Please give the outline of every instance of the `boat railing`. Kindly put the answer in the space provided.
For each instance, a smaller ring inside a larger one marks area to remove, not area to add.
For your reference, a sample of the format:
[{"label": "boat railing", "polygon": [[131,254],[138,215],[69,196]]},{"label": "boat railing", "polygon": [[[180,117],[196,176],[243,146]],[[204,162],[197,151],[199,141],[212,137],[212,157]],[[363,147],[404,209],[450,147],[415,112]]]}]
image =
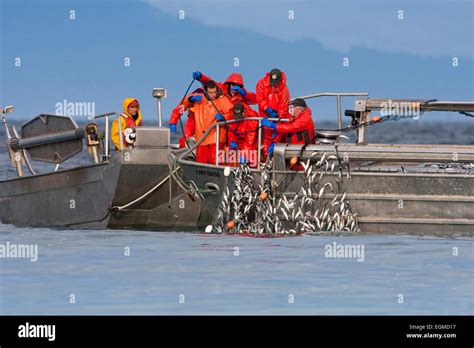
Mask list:
[{"label": "boat railing", "polygon": [[299,97],[297,98],[304,99],[309,99],[325,97],[336,97],[337,105],[338,128],[341,129],[342,127],[342,118],[341,101],[343,97],[356,97],[367,96],[370,94],[366,92],[324,92],[322,93],[317,93]]},{"label": "boat railing", "polygon": [[123,136],[120,113],[115,112],[110,112],[106,113],[94,116],[93,119],[98,119],[105,118],[105,125],[104,130],[105,128],[104,149],[104,159],[107,160],[110,158],[110,152],[109,143],[110,139],[109,130],[109,117],[115,115],[116,119],[118,120],[118,124],[120,141],[120,150],[122,153],[124,149],[123,144]]},{"label": "boat railing", "polygon": [[[257,163],[260,163],[261,158],[262,136],[262,131],[261,120],[265,117],[246,117],[242,119],[228,120],[212,124],[205,132],[200,139],[185,151],[179,154],[176,158],[176,160],[180,160],[187,156],[197,148],[208,136],[212,130],[216,128],[216,161],[215,165],[219,167],[219,156],[220,148],[219,144],[220,134],[220,129],[222,126],[226,127],[231,124],[240,122],[245,121],[258,121],[258,127],[256,131],[258,132],[257,155]],[[287,122],[290,120],[286,119],[272,118],[266,118],[269,120],[275,122]],[[225,131],[230,131],[226,129]]]}]

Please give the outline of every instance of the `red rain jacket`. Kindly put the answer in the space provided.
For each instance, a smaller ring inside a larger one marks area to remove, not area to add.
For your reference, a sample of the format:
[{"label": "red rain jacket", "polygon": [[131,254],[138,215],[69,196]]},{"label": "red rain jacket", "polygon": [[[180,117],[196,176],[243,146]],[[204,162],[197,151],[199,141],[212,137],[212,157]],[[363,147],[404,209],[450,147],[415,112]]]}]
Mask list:
[{"label": "red rain jacket", "polygon": [[290,122],[283,122],[277,123],[277,134],[286,134],[286,142],[293,144],[303,144],[314,143],[313,139],[315,130],[310,107],[305,107],[307,108],[298,115],[298,116],[290,118]]},{"label": "red rain jacket", "polygon": [[[257,84],[256,91],[260,117],[267,117],[265,110],[269,107],[278,112],[279,118],[289,118],[288,111],[290,99],[290,94],[286,82],[286,75],[282,70],[282,78],[280,84],[274,87],[270,83],[270,73],[267,73]],[[273,130],[265,128],[263,132],[262,142],[264,155],[266,154],[268,146],[273,142],[281,142],[281,136],[277,133],[273,139]]]},{"label": "red rain jacket", "polygon": [[[256,150],[258,145],[258,121],[246,120],[244,119],[243,121],[236,123],[228,124],[233,129],[228,132],[229,136],[229,144],[231,140],[238,144],[238,150],[247,151]],[[258,113],[252,109],[248,106],[244,104],[246,117],[258,117]]]},{"label": "red rain jacket", "polygon": [[[191,109],[188,109],[188,118],[185,123],[184,128],[184,136],[187,138],[194,136],[195,130],[195,116],[193,110],[193,108],[189,108]],[[187,108],[185,105],[178,104],[173,110],[169,122],[171,124],[176,124],[178,123],[181,116],[183,115]]]}]

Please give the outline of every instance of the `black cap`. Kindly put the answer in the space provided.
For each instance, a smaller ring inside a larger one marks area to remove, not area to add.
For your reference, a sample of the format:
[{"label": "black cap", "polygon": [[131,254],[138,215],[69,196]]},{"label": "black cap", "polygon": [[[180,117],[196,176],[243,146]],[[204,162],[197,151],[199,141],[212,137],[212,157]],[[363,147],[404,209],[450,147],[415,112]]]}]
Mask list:
[{"label": "black cap", "polygon": [[245,109],[243,104],[241,103],[236,103],[233,108],[233,114],[234,118],[238,119],[242,119],[244,116],[244,111]]},{"label": "black cap", "polygon": [[307,105],[304,99],[300,98],[297,98],[292,101],[291,101],[290,105],[297,107],[307,107]]},{"label": "black cap", "polygon": [[276,86],[280,83],[282,76],[282,71],[276,68],[270,71],[270,83],[272,86]]}]

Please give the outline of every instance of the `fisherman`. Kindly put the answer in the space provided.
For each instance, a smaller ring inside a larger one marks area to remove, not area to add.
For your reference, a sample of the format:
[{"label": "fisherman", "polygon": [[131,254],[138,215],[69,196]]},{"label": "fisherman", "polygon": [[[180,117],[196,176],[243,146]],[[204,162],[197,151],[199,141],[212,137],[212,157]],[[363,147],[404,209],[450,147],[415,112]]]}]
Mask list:
[{"label": "fisherman", "polygon": [[266,128],[276,133],[280,138],[284,135],[286,135],[286,142],[293,144],[311,144],[315,142],[313,141],[315,129],[312,117],[311,109],[307,105],[304,99],[296,98],[291,103],[289,108],[290,120],[289,122],[276,123],[266,119],[262,119],[261,124]]},{"label": "fisherman", "polygon": [[[257,101],[259,109],[259,113],[261,117],[277,118],[284,119],[288,118],[288,111],[290,98],[290,94],[286,82],[286,76],[284,72],[279,69],[275,68],[268,73],[258,82],[256,87]],[[265,129],[262,138],[262,142],[263,160],[267,153],[271,153],[272,147],[270,147],[272,143],[277,142],[281,140],[278,134],[275,134],[271,129]]]},{"label": "fisherman", "polygon": [[[182,148],[186,147],[186,143],[187,139],[193,138],[195,131],[195,118],[194,111],[193,107],[188,109],[185,105],[180,103],[174,108],[170,117],[169,126],[171,132],[176,133],[177,131],[177,124],[181,116],[188,110],[188,117],[185,123],[184,128],[184,132],[183,136],[179,140],[179,147]],[[203,95],[203,88],[198,88],[185,97],[187,98],[192,95]]]},{"label": "fisherman", "polygon": [[[219,87],[222,91],[224,95],[228,97],[232,104],[234,105],[240,102],[243,102],[247,104],[252,105],[257,103],[256,94],[245,89],[242,75],[238,73],[232,73],[228,77],[224,83],[216,82]],[[213,79],[212,78],[203,74],[199,70],[192,73],[193,78],[203,83]]]},{"label": "fisherman", "polygon": [[229,127],[229,147],[232,150],[237,151],[238,155],[234,158],[241,163],[250,163],[250,166],[256,166],[257,162],[256,150],[258,145],[258,121],[248,120],[244,119],[248,117],[258,117],[258,113],[245,103],[236,103],[233,108],[233,116],[234,120],[244,120],[239,122],[230,124]]},{"label": "fisherman", "polygon": [[[196,124],[194,137],[197,143],[202,138],[205,133],[211,126],[217,122],[224,122],[232,117],[231,113],[233,106],[227,97],[223,95],[222,91],[217,85],[215,81],[211,80],[204,83],[204,96],[200,95],[193,95],[185,99],[183,103],[185,107],[189,108],[193,107],[194,111]],[[196,150],[196,161],[201,163],[216,164],[216,128],[213,128]],[[220,131],[219,148],[223,150],[226,144],[227,134],[227,126],[219,126]]]},{"label": "fisherman", "polygon": [[[124,113],[120,115],[121,125],[123,138],[122,139],[123,148],[134,146],[135,140],[135,128],[142,125],[142,117],[140,109],[140,105],[137,99],[133,98],[126,98],[123,102]],[[121,147],[120,142],[120,134],[118,124],[118,119],[115,119],[112,124],[111,131],[111,138],[116,148],[116,150],[120,150]]]}]

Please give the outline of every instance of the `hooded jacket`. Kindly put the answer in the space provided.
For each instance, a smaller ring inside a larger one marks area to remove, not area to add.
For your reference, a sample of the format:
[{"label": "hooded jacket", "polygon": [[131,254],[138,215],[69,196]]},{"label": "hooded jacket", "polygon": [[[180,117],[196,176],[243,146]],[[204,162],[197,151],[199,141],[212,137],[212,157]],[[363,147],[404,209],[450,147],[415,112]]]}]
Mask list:
[{"label": "hooded jacket", "polygon": [[[135,128],[142,125],[142,117],[140,109],[140,104],[138,104],[138,116],[136,120],[132,119],[134,118],[128,114],[128,107],[131,102],[136,100],[136,98],[126,98],[123,102],[124,113],[120,115],[121,119],[122,135],[124,134],[126,128]],[[112,124],[111,131],[111,138],[117,150],[121,149],[120,148],[120,135],[118,123],[118,119],[115,119]],[[123,144],[124,148],[128,146],[127,142],[123,136]]]},{"label": "hooded jacket", "polygon": [[[216,83],[222,91],[225,96],[227,96],[233,105],[237,104],[237,103],[256,104],[257,102],[256,94],[245,89],[242,75],[238,73],[231,73],[228,77],[224,83],[216,82]],[[244,98],[238,92],[232,97],[229,90],[231,84],[237,84],[247,92]],[[203,84],[208,81],[213,79],[208,76],[203,74],[200,80]]]}]

